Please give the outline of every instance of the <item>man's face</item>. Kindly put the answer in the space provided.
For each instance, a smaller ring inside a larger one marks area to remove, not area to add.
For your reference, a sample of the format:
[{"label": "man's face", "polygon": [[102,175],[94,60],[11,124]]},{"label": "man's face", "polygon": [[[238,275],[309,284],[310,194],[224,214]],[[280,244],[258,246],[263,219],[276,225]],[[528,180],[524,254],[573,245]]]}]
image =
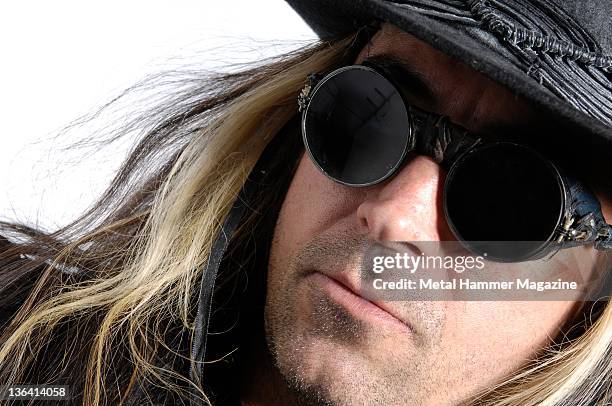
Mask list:
[{"label": "man's face", "polygon": [[[335,183],[320,172],[304,153],[278,218],[270,256],[266,310],[266,335],[276,365],[291,387],[302,395],[323,403],[355,405],[362,404],[452,404],[492,385],[523,365],[554,336],[576,306],[574,302],[434,302],[392,302],[394,316],[357,296],[323,274],[342,273],[353,275],[358,271],[354,255],[362,241],[444,241],[453,239],[441,209],[441,188],[445,174],[435,162],[425,156],[414,156],[391,180],[366,188],[351,188]],[[476,132],[489,127],[537,121],[528,105],[514,97],[510,92],[475,71],[392,26],[386,24],[362,52],[356,63],[368,57],[383,54],[399,58],[425,79],[433,93],[432,98],[407,100],[425,109],[449,116],[452,121]],[[610,206],[602,202],[609,223]]]}]

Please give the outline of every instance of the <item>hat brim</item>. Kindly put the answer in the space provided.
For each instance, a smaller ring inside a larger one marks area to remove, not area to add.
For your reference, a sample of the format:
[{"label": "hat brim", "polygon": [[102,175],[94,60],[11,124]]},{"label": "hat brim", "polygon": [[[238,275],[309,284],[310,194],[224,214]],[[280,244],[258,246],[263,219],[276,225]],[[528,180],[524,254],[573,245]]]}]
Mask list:
[{"label": "hat brim", "polygon": [[612,155],[612,128],[579,110],[561,98],[555,95],[519,68],[507,56],[499,54],[499,49],[494,50],[485,34],[478,39],[457,28],[456,24],[434,18],[383,0],[286,0],[322,39],[338,38],[354,31],[373,20],[388,22],[409,33],[448,55],[461,61],[495,81],[501,84],[519,96],[531,102],[542,114],[555,120],[555,128],[564,128],[563,134],[548,134],[557,141],[575,142],[579,136],[581,151],[599,155],[604,151],[606,157]]}]

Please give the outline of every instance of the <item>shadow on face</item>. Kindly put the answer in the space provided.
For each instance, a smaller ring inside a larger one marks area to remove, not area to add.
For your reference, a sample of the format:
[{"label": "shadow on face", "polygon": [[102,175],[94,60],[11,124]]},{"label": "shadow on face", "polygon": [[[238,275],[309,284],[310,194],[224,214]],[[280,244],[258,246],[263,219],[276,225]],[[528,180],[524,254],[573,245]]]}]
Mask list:
[{"label": "shadow on face", "polygon": [[[559,329],[575,308],[576,303],[563,301],[535,302],[428,302],[410,301],[385,303],[382,308],[367,302],[345,288],[356,279],[360,248],[368,241],[445,241],[454,239],[442,212],[441,193],[445,172],[427,156],[413,156],[395,176],[378,185],[362,188],[350,188],[334,182],[320,172],[304,153],[277,221],[270,257],[266,311],[266,332],[269,345],[278,368],[293,388],[306,397],[342,404],[453,404],[501,380],[526,363],[558,334]],[[408,97],[410,103],[431,111],[449,116],[451,120],[473,131],[534,122],[538,119],[528,104],[488,78],[393,26],[385,24],[360,54],[355,63],[376,55],[391,55],[405,62],[429,84],[433,97],[426,100]],[[594,261],[593,251],[585,247],[583,261]],[[612,217],[611,206],[607,203],[603,209],[609,222]]]}]

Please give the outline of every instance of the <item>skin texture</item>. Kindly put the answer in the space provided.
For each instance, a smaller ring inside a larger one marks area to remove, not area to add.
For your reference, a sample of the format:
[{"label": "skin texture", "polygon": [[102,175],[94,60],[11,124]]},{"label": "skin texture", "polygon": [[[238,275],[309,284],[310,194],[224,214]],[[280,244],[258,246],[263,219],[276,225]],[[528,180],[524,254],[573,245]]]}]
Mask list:
[{"label": "skin texture", "polygon": [[[365,241],[442,241],[454,239],[445,221],[441,204],[441,189],[445,175],[443,170],[427,156],[413,156],[397,175],[380,184],[365,188],[350,188],[336,183],[322,174],[304,153],[277,221],[270,258],[265,323],[266,338],[271,359],[258,369],[257,390],[245,391],[244,404],[336,404],[341,405],[394,404],[443,405],[457,403],[498,382],[526,363],[557,334],[559,328],[577,307],[575,302],[433,302],[392,302],[395,314],[408,321],[408,326],[394,318],[360,318],[338,303],[325,288],[326,281],[313,276],[312,271],[355,273],[357,248]],[[537,120],[529,105],[498,84],[391,25],[385,25],[360,54],[357,64],[367,56],[386,54],[401,58],[430,83],[435,97],[430,100],[408,100],[422,108],[449,116],[451,120],[473,131],[481,130],[490,126],[533,122]],[[610,223],[612,207],[609,201],[602,201],[605,217]]]}]

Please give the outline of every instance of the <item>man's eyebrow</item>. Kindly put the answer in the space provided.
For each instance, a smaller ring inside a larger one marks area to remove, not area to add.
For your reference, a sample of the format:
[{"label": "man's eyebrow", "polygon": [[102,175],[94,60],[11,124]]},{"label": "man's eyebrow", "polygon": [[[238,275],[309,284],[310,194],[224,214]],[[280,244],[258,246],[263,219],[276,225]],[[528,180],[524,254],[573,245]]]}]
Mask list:
[{"label": "man's eyebrow", "polygon": [[[440,95],[436,93],[424,74],[415,69],[410,64],[394,55],[384,53],[365,58],[362,65],[369,65],[383,74],[388,75],[391,80],[398,86],[404,94],[408,94],[422,103],[421,108],[434,111],[441,101]],[[530,129],[532,125],[517,123],[500,122],[496,120],[495,121],[483,123],[483,127],[475,131],[475,129],[470,129],[471,131],[480,135],[494,139],[503,140],[522,140],[531,138],[526,136],[527,133],[531,134]]]},{"label": "man's eyebrow", "polygon": [[[441,101],[440,97],[433,88],[423,73],[418,71],[407,62],[394,55],[384,53],[368,57],[361,62],[361,64],[370,66],[390,78],[396,85],[400,87],[401,91],[420,101],[424,105],[418,106],[424,109],[435,111],[436,107]],[[534,138],[533,123],[514,123],[495,121],[483,123],[483,127],[478,129],[469,129],[474,133],[495,140],[511,140],[517,142],[529,143],[539,137]]]},{"label": "man's eyebrow", "polygon": [[422,73],[416,70],[406,62],[392,55],[386,54],[380,54],[365,58],[362,65],[370,65],[384,74],[388,74],[392,80],[401,86],[402,91],[422,100],[426,105],[431,106],[436,105],[437,98],[431,86]]}]

